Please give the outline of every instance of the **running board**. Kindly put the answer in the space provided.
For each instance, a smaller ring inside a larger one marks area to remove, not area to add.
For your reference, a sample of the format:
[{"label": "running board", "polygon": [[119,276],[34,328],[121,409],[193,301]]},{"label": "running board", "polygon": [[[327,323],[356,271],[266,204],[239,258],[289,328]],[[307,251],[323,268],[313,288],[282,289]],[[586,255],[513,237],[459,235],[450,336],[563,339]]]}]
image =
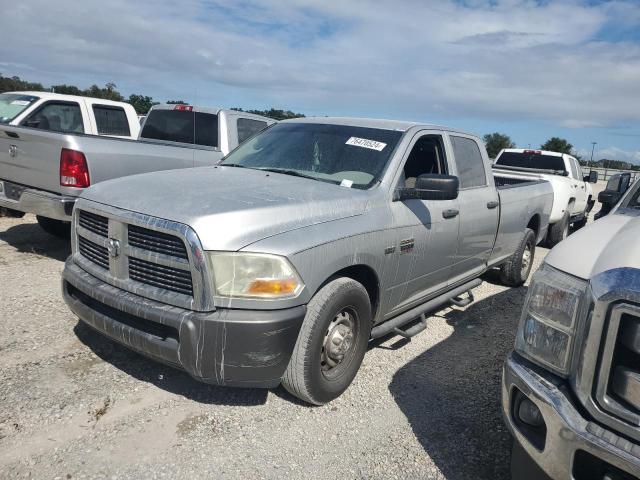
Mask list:
[{"label": "running board", "polygon": [[[431,300],[393,318],[373,328],[371,332],[371,339],[379,338],[393,332],[408,338],[426,329],[426,314],[439,309],[445,305],[452,304],[460,306],[465,306],[471,303],[474,299],[471,290],[481,284],[482,280],[478,278],[466,283]],[[420,317],[420,322],[406,330],[402,330],[399,328],[410,322],[414,321]],[[467,292],[469,298],[463,299],[457,298],[461,295]]]}]

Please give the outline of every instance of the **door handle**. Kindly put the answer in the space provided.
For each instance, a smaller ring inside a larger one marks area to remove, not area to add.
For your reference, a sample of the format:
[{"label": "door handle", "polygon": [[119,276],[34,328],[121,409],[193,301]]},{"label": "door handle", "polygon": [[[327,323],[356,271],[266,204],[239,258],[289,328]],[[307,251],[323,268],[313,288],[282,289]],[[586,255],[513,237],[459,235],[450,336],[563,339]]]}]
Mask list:
[{"label": "door handle", "polygon": [[447,209],[449,210],[444,210],[442,213],[443,218],[447,219],[456,217],[459,213],[459,210],[455,209]]},{"label": "door handle", "polygon": [[487,205],[486,205],[488,209],[493,209],[499,206],[499,202],[497,201],[492,201],[488,202]]}]

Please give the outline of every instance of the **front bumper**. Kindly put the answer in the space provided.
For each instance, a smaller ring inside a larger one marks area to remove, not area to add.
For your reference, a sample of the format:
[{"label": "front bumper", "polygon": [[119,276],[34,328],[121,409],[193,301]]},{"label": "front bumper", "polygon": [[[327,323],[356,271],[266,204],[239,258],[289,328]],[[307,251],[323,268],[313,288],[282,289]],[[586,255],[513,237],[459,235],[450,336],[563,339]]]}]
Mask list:
[{"label": "front bumper", "polygon": [[197,380],[220,385],[254,387],[273,387],[278,385],[287,366],[306,312],[306,305],[280,310],[256,310],[218,309],[212,312],[195,312],[144,298],[109,285],[87,273],[75,264],[70,257],[67,261],[62,276],[62,287],[64,299],[72,311],[85,323],[106,336],[148,357],[184,370]]},{"label": "front bumper", "polygon": [[3,207],[48,218],[65,221],[71,221],[72,210],[77,197],[64,196],[11,183],[0,179],[3,188],[0,191],[0,207]]},{"label": "front bumper", "polygon": [[[583,452],[631,476],[640,478],[640,447],[586,419],[581,410],[576,407],[570,393],[557,385],[538,370],[533,368],[516,354],[511,353],[507,359],[503,369],[502,404],[505,421],[515,440],[533,462],[551,479],[565,480],[574,478],[574,461],[577,452]],[[523,433],[514,417],[513,406],[513,395],[519,390],[540,409],[547,428],[545,445],[542,451],[538,450]]]}]

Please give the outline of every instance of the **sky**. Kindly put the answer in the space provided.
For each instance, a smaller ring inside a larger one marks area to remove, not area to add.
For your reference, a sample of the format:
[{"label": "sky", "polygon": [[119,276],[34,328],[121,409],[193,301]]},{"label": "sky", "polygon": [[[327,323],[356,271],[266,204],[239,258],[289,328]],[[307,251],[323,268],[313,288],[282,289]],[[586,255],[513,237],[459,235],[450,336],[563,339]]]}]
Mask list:
[{"label": "sky", "polygon": [[20,0],[0,16],[0,72],[49,85],[65,83],[85,87],[113,82],[122,94],[141,93],[160,101],[180,99],[203,106],[288,109],[308,115],[353,116],[399,119],[441,124],[482,135],[496,131],[509,135],[518,146],[537,148],[553,135],[565,138],[585,157],[591,157],[592,142],[596,142],[594,159],[607,158],[640,163],[640,0],[592,1],[469,0],[465,1],[255,0],[226,1],[200,0],[109,0]]}]

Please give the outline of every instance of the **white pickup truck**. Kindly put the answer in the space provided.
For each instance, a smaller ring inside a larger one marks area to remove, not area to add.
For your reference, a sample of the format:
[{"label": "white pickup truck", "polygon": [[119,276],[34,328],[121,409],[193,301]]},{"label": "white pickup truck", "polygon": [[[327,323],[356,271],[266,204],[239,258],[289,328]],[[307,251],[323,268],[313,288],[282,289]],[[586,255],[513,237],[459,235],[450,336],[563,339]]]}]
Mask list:
[{"label": "white pickup truck", "polygon": [[551,247],[563,240],[568,236],[570,225],[575,229],[579,229],[585,225],[589,214],[595,202],[590,183],[596,183],[598,179],[597,172],[593,171],[589,175],[584,176],[577,158],[570,155],[551,151],[524,149],[503,149],[496,158],[493,165],[494,172],[504,178],[509,179],[547,180],[552,184],[554,196],[553,205],[549,220],[549,228],[546,240],[547,245]]},{"label": "white pickup truck", "polygon": [[[68,237],[72,209],[76,199],[85,188],[96,183],[119,177],[154,171],[213,165],[243,141],[275,122],[275,120],[239,111],[181,105],[158,105],[151,110],[140,133],[140,124],[132,106],[119,103],[125,115],[120,122],[111,121],[109,131],[101,130],[95,116],[102,100],[66,96],[53,98],[52,94],[29,92],[23,93],[0,94],[0,115],[5,121],[0,123],[0,206],[13,211],[34,213],[42,228],[53,235]],[[124,136],[126,126],[131,137]]]}]

